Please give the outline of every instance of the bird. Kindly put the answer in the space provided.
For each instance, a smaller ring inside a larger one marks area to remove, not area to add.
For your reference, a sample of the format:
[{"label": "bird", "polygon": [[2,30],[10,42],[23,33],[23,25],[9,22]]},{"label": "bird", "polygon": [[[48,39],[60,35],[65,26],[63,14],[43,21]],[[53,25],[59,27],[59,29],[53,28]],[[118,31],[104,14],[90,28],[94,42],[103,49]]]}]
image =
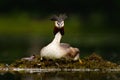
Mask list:
[{"label": "bird", "polygon": [[79,58],[80,54],[80,50],[77,48],[71,46],[70,44],[66,43],[62,43],[60,42],[62,38],[62,37],[64,34],[64,20],[68,17],[64,14],[59,14],[61,15],[56,16],[58,15],[55,15],[50,18],[52,22],[53,20],[55,24],[53,32],[54,36],[54,39],[51,41],[53,42],[51,42],[46,46],[41,49],[40,54],[42,60],[42,58],[53,59],[59,59],[64,58],[68,60],[75,60],[73,61],[79,60],[81,64],[80,56]]}]

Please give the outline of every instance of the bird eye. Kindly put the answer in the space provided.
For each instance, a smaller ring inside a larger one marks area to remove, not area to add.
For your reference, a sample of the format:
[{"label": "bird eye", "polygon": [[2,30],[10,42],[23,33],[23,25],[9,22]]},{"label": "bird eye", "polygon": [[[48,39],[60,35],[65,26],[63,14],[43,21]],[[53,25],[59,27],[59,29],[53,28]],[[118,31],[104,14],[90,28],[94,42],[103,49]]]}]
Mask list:
[{"label": "bird eye", "polygon": [[58,23],[57,23],[58,25],[60,24]]}]

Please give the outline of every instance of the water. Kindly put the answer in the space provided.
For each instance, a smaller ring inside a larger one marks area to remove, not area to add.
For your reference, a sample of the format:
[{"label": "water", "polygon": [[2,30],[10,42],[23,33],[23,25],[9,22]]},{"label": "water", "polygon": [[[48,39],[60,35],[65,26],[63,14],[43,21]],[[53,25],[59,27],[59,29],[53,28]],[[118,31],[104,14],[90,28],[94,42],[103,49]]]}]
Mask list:
[{"label": "water", "polygon": [[0,73],[0,80],[120,80],[120,73],[118,72],[108,72],[106,73],[102,72],[49,72],[35,73],[29,74],[31,73],[20,73],[16,72],[12,73],[9,72],[5,73]]}]

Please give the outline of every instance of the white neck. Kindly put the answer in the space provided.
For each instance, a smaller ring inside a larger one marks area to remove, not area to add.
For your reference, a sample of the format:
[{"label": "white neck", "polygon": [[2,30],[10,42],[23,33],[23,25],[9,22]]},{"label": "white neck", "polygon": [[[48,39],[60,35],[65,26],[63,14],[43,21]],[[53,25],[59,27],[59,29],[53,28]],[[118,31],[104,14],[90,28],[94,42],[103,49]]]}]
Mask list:
[{"label": "white neck", "polygon": [[61,41],[62,36],[59,31],[57,34],[56,32],[56,34],[52,42],[52,43],[59,44],[60,44],[60,39]]}]

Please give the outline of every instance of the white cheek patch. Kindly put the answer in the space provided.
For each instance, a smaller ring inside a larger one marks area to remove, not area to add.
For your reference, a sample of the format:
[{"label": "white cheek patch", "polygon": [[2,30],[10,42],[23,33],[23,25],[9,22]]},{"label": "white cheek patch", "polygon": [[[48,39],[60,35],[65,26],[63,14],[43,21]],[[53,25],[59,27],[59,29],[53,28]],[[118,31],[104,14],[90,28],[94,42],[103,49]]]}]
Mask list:
[{"label": "white cheek patch", "polygon": [[55,26],[58,27],[57,21],[55,21]]},{"label": "white cheek patch", "polygon": [[65,26],[64,25],[64,21],[61,22],[61,27]]}]

